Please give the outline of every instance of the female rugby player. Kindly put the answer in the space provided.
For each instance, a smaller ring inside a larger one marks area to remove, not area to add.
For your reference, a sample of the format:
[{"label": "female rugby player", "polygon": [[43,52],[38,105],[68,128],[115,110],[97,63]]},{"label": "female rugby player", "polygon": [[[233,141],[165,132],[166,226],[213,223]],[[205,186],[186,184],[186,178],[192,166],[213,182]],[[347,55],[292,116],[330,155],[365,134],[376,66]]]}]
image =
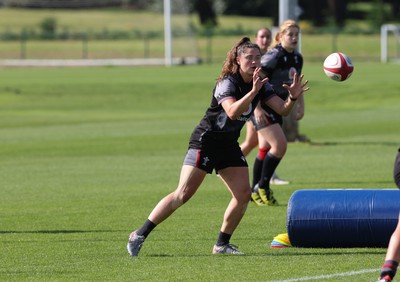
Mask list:
[{"label": "female rugby player", "polygon": [[[286,152],[287,146],[287,140],[282,128],[283,119],[281,114],[277,112],[268,105],[263,104],[261,108],[269,114],[262,116],[253,117],[252,120],[257,129],[259,146],[259,150],[254,165],[254,176],[253,183],[257,183],[253,186],[252,197],[253,201],[260,206],[267,205],[279,205],[270,188],[270,180],[273,174]],[[288,20],[283,22],[275,36],[274,48],[262,56],[261,64],[263,75],[267,76],[277,95],[284,101],[291,98],[293,102],[297,101],[293,114],[297,120],[301,119],[304,114],[304,105],[303,94],[297,98],[291,97],[287,89],[284,85],[292,83],[295,77],[299,77],[301,73],[303,64],[303,57],[296,49],[298,44],[300,28],[298,24],[292,20]]]},{"label": "female rugby player", "polygon": [[303,76],[295,76],[292,84],[283,86],[290,94],[290,98],[283,100],[277,96],[265,79],[260,78],[261,70],[260,66],[261,54],[259,46],[250,42],[249,38],[245,37],[232,47],[228,53],[218,80],[213,91],[211,103],[204,116],[192,132],[187,153],[182,166],[178,187],[174,191],[163,198],[155,207],[140,229],[135,230],[130,234],[127,246],[128,253],[132,256],[137,256],[145,240],[154,228],[169,217],[176,210],[190,199],[195,193],[203,181],[206,175],[216,171],[229,191],[232,197],[224,214],[223,221],[217,241],[212,250],[212,254],[230,254],[239,255],[243,253],[230,243],[230,239],[244,214],[251,197],[251,190],[249,180],[248,165],[238,143],[240,132],[246,121],[252,114],[258,102],[266,103],[276,112],[282,115],[287,115],[295,105],[295,101],[310,88],[306,87],[307,81],[302,82]]}]

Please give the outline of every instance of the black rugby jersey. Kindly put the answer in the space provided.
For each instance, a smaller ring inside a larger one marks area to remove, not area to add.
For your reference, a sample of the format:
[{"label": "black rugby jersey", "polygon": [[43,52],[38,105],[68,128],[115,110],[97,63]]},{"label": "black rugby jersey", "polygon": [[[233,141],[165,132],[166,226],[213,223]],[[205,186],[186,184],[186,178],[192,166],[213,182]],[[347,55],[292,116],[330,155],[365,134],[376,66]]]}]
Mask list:
[{"label": "black rugby jersey", "polygon": [[275,94],[270,84],[267,83],[259,92],[255,97],[250,105],[248,110],[243,113],[237,120],[231,120],[226,113],[221,104],[226,98],[234,97],[237,101],[249,92],[250,92],[253,86],[253,82],[247,83],[244,82],[240,74],[239,73],[232,76],[228,76],[221,81],[217,82],[213,92],[211,103],[204,116],[201,120],[198,126],[196,126],[191,136],[189,144],[189,148],[197,149],[201,148],[203,142],[210,140],[217,146],[229,146],[237,143],[241,130],[245,123],[250,117],[259,101],[268,99]]},{"label": "black rugby jersey", "polygon": [[301,54],[296,50],[292,53],[287,52],[282,46],[281,44],[277,44],[275,47],[262,56],[261,61],[261,66],[264,73],[269,77],[269,81],[272,85],[277,95],[281,97],[284,100],[286,100],[288,96],[288,91],[281,85],[283,84],[292,85],[294,73],[301,74],[303,65],[303,58]]},{"label": "black rugby jersey", "polygon": [[[263,71],[267,76],[275,92],[281,99],[286,100],[289,94],[287,89],[281,86],[284,84],[290,85],[293,81],[294,75],[296,71],[299,76],[302,70],[303,62],[303,58],[301,54],[296,50],[292,53],[287,52],[280,43],[272,49],[266,53],[261,57],[261,67]],[[282,125],[283,120],[281,116],[269,107],[263,103],[262,106],[263,109],[270,114],[270,117],[274,119],[278,123]]]}]

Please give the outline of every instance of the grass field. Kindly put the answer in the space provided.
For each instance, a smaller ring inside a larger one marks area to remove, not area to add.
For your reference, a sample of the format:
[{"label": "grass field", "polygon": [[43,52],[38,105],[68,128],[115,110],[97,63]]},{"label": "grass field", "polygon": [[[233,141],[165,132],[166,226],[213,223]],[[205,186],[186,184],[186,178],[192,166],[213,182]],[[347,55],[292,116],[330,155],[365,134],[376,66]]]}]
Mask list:
[{"label": "grass field", "polygon": [[[396,150],[399,146],[400,119],[399,102],[400,87],[398,81],[399,65],[370,63],[354,60],[355,72],[348,82],[338,83],[330,80],[323,74],[320,63],[306,63],[304,72],[310,83],[311,90],[306,96],[306,115],[301,124],[301,132],[311,139],[311,143],[291,143],[278,171],[281,176],[293,182],[287,186],[276,186],[274,190],[281,206],[262,208],[250,205],[245,217],[231,240],[248,255],[241,257],[217,257],[210,254],[218,233],[224,211],[230,196],[216,175],[209,176],[193,199],[151,234],[137,259],[129,257],[125,248],[129,232],[140,226],[159,199],[175,188],[190,133],[202,116],[211,98],[211,91],[221,65],[173,67],[105,68],[0,69],[0,192],[0,280],[5,281],[298,281],[322,280],[327,281],[375,281],[386,250],[378,248],[322,249],[289,248],[278,250],[269,248],[273,236],[286,231],[286,207],[291,194],[298,189],[337,188],[394,188],[392,169]],[[247,159],[252,165],[255,155],[254,151]]]}]

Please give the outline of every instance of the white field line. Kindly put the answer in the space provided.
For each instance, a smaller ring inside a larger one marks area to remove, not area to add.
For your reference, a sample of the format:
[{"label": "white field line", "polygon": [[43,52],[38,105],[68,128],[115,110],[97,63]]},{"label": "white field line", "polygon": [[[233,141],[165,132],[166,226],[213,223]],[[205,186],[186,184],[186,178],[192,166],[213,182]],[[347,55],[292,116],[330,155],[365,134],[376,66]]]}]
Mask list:
[{"label": "white field line", "polygon": [[324,279],[328,279],[336,277],[352,276],[360,274],[376,272],[379,272],[380,269],[363,269],[365,270],[353,271],[340,273],[324,275],[314,276],[303,277],[290,279],[284,280],[279,280],[269,281],[272,282],[291,282],[304,281],[317,280]]}]

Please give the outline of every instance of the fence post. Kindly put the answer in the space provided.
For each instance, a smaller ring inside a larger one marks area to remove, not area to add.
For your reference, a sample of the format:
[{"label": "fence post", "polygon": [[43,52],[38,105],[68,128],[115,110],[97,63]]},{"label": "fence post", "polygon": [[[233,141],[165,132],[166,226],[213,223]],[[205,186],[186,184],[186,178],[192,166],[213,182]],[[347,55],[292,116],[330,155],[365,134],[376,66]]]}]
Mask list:
[{"label": "fence post", "polygon": [[212,45],[213,29],[211,27],[207,27],[209,28],[206,28],[207,48],[206,50],[207,54],[207,58],[206,60],[208,64],[211,64],[212,62],[212,58],[213,54],[212,49]]},{"label": "fence post", "polygon": [[144,40],[144,58],[149,58],[150,50],[150,35],[146,33],[145,32],[143,36]]},{"label": "fence post", "polygon": [[86,33],[83,33],[82,36],[82,59],[87,59],[88,57],[88,37]]},{"label": "fence post", "polygon": [[26,32],[22,31],[20,37],[20,59],[26,59],[26,38],[25,33]]}]

